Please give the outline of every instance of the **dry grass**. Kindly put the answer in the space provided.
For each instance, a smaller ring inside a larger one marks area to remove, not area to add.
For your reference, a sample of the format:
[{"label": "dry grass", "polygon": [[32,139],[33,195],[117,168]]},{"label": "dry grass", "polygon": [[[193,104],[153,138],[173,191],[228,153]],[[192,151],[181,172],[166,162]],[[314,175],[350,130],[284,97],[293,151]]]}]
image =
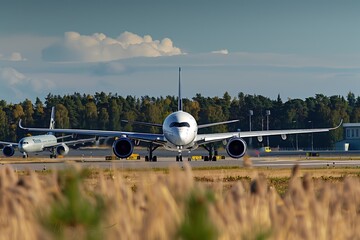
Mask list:
[{"label": "dry grass", "polygon": [[[292,172],[284,169],[275,181],[271,171],[263,170],[191,170],[188,166],[184,169],[174,168],[168,172],[154,171],[131,172],[72,169],[44,174],[29,172],[25,174],[18,174],[8,167],[0,169],[0,239],[180,239],[223,239],[360,239],[359,217],[360,199],[359,170],[341,170],[329,169],[329,175],[313,176],[312,170],[302,171],[296,168]],[[277,184],[287,188],[280,196]]]}]

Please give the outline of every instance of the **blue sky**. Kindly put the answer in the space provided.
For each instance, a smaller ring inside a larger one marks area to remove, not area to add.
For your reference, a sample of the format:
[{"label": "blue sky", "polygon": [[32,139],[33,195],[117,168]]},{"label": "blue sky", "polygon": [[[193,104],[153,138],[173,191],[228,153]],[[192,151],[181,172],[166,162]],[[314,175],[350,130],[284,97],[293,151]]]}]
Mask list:
[{"label": "blue sky", "polygon": [[177,67],[182,66],[183,94],[187,97],[192,97],[197,93],[207,96],[222,96],[225,91],[236,97],[239,92],[262,95],[275,99],[278,94],[284,99],[311,97],[318,93],[329,95],[345,95],[351,90],[356,96],[360,94],[359,78],[360,74],[360,1],[297,1],[263,0],[241,1],[147,1],[143,0],[121,1],[110,0],[96,1],[13,0],[9,1],[0,0],[0,93],[1,99],[15,103],[27,98],[34,100],[37,96],[42,100],[49,92],[62,95],[76,92],[93,94],[100,91],[139,96],[147,95],[154,96],[176,95]]}]

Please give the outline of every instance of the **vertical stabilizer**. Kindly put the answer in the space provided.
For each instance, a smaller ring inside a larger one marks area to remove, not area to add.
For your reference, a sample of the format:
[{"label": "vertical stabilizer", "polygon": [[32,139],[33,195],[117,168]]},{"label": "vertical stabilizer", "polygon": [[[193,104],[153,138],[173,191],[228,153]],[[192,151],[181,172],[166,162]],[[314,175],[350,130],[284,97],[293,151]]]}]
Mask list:
[{"label": "vertical stabilizer", "polygon": [[181,67],[179,67],[179,79],[178,94],[178,111],[182,111],[182,104],[181,89],[181,80],[180,76],[181,72]]},{"label": "vertical stabilizer", "polygon": [[[52,107],[51,114],[49,129],[55,129],[55,107]],[[50,132],[49,132],[49,134],[54,134]]]}]

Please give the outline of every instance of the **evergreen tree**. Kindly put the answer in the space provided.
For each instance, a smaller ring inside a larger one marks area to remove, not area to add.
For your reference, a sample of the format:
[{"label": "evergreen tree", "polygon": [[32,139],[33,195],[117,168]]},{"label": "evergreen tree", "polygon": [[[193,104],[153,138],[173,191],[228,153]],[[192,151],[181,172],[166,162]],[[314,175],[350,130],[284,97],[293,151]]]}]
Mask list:
[{"label": "evergreen tree", "polygon": [[41,100],[37,97],[35,102],[34,115],[34,125],[38,127],[46,127],[42,124],[44,123],[44,118],[45,114],[44,111],[44,106]]},{"label": "evergreen tree", "polygon": [[120,130],[120,117],[121,107],[118,103],[116,98],[112,98],[110,101],[109,110],[109,129],[114,130]]},{"label": "evergreen tree", "polygon": [[0,139],[2,140],[6,140],[8,136],[8,120],[6,114],[5,110],[4,112],[1,105],[0,110]]},{"label": "evergreen tree", "polygon": [[70,120],[68,115],[68,111],[66,107],[62,104],[57,104],[55,108],[55,120],[56,128],[69,128],[70,124]]},{"label": "evergreen tree", "polygon": [[101,108],[99,112],[98,118],[99,128],[103,130],[104,130],[108,129],[109,121],[109,116],[108,112],[106,108]]},{"label": "evergreen tree", "polygon": [[90,102],[86,103],[85,108],[86,125],[86,128],[92,129],[96,129],[97,127],[98,119],[98,115],[97,108],[95,104],[92,100],[93,99],[89,99],[89,101]]},{"label": "evergreen tree", "polygon": [[29,99],[26,99],[22,104],[22,106],[24,114],[24,118],[23,120],[25,125],[28,126],[32,126],[34,123],[33,115],[34,113],[34,109],[32,103]]}]

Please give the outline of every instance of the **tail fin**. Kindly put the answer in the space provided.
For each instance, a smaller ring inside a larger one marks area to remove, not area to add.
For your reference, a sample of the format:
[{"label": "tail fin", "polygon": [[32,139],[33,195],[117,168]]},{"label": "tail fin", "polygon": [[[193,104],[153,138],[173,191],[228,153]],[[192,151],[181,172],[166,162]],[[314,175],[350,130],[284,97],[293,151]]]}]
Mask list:
[{"label": "tail fin", "polygon": [[182,104],[181,89],[181,78],[180,80],[181,67],[179,67],[179,84],[178,89],[179,87],[178,92],[178,111],[182,111],[182,106],[183,108]]},{"label": "tail fin", "polygon": [[[51,114],[49,129],[55,129],[55,107],[52,107]],[[51,132],[48,134],[52,134]]]}]

